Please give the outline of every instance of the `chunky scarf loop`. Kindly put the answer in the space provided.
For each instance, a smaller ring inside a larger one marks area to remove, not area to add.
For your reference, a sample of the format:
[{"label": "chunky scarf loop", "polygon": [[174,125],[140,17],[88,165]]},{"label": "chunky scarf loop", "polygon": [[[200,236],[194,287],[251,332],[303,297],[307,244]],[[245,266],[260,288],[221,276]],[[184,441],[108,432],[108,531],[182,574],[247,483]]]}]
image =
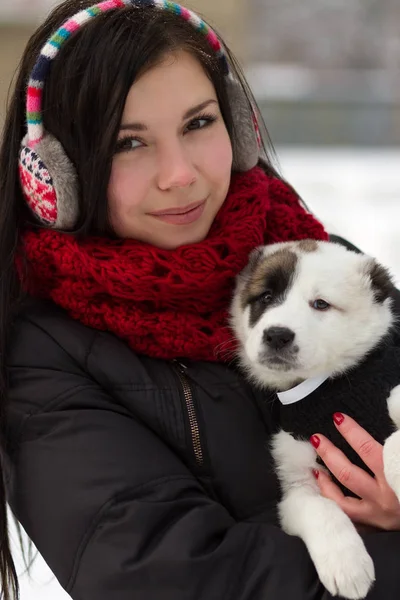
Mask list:
[{"label": "chunky scarf loop", "polygon": [[328,237],[320,223],[302,208],[295,193],[282,181],[267,176],[261,168],[256,167],[247,173],[233,174],[229,193],[214,222],[208,236],[204,241],[172,250],[162,250],[148,244],[128,239],[121,240],[93,237],[80,241],[70,235],[46,229],[26,230],[22,239],[26,265],[22,272],[22,260],[18,261],[24,289],[32,295],[50,299],[68,311],[71,317],[92,328],[110,331],[127,341],[132,349],[149,356],[165,359],[184,357],[197,360],[224,361],[232,358],[233,337],[228,325],[228,311],[234,287],[235,276],[245,267],[250,251],[261,244],[308,238],[324,239]]}]

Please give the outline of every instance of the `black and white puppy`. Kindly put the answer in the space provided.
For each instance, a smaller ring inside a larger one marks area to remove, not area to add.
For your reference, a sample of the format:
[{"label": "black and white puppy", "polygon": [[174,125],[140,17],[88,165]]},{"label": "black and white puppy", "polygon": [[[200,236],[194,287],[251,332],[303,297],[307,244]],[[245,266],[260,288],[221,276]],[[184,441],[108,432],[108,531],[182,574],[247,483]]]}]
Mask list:
[{"label": "black and white puppy", "polygon": [[241,365],[252,380],[270,391],[274,390],[279,401],[279,432],[274,436],[272,450],[282,490],[279,512],[282,526],[287,533],[301,537],[306,544],[321,581],[331,594],[350,599],[364,599],[375,579],[373,563],[356,528],[336,503],[321,496],[311,469],[321,469],[315,452],[308,440],[310,435],[317,432],[325,434],[348,455],[352,461],[366,467],[334,427],[332,419],[333,412],[342,412],[353,417],[384,445],[384,468],[387,481],[400,499],[400,349],[396,334],[391,295],[394,288],[389,273],[371,257],[353,252],[335,243],[304,240],[297,242],[280,243],[258,248],[251,255],[248,265],[239,276],[231,308],[231,325],[238,340]]}]

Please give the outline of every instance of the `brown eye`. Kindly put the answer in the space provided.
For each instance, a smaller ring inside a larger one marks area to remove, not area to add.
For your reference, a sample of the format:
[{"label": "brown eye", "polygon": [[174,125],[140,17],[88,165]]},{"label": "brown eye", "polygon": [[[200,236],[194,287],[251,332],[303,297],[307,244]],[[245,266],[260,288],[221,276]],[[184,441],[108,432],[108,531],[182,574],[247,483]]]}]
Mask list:
[{"label": "brown eye", "polygon": [[192,121],[191,122],[188,126],[188,130],[194,130],[203,128],[207,123],[208,122],[204,119],[196,119]]},{"label": "brown eye", "polygon": [[217,119],[217,117],[213,115],[209,114],[203,114],[205,115],[201,115],[194,119],[188,124],[187,129],[189,131],[193,131],[203,129],[213,124]]},{"label": "brown eye", "polygon": [[141,141],[135,137],[129,136],[128,137],[122,138],[118,140],[116,148],[116,153],[127,152],[134,150],[140,147],[143,145]]},{"label": "brown eye", "polygon": [[312,307],[317,310],[322,311],[324,311],[330,308],[330,304],[329,304],[325,301],[321,299],[317,299],[312,303]]}]

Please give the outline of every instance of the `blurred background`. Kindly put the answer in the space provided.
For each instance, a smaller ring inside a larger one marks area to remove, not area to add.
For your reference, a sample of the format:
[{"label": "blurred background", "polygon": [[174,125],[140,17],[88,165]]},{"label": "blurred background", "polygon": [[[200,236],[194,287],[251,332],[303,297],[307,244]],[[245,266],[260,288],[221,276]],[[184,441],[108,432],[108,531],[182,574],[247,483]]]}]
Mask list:
[{"label": "blurred background", "polygon": [[[400,0],[257,0],[193,0],[182,3],[203,15],[221,34],[238,56],[255,94],[276,150],[282,173],[296,188],[310,208],[331,231],[346,237],[366,252],[375,256],[391,269],[398,285],[400,279]],[[58,1],[54,0],[0,0],[0,127],[4,118],[8,90],[24,46],[35,27]],[[61,600],[67,598],[40,557],[33,568],[33,580],[21,576],[21,600]],[[14,534],[16,558],[20,574],[24,569]]]}]

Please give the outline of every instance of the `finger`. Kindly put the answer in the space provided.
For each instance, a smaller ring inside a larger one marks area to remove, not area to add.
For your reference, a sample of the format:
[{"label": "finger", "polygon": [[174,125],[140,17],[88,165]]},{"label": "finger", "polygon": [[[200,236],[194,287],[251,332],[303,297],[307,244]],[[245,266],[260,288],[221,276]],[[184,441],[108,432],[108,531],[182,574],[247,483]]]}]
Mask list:
[{"label": "finger", "polygon": [[361,498],[366,499],[374,499],[378,491],[378,485],[377,481],[362,469],[352,463],[345,455],[345,454],[320,433],[311,437],[312,443],[317,453],[323,461],[326,466],[341,484]]},{"label": "finger", "polygon": [[400,530],[400,508],[399,501],[394,493],[385,497],[384,503],[385,509],[380,509],[376,504],[363,500],[344,495],[341,490],[332,480],[329,475],[322,469],[312,471],[316,478],[321,495],[326,498],[335,502],[351,520],[353,523],[358,525],[357,529],[366,532],[384,529],[389,530]]},{"label": "finger", "polygon": [[342,491],[323,470],[318,470],[317,482],[321,493],[323,496],[332,500],[339,504],[342,502],[345,497]]},{"label": "finger", "polygon": [[320,470],[318,472],[318,477],[316,477],[321,494],[326,498],[334,501],[347,515],[354,523],[359,523],[368,522],[370,518],[368,507],[365,502],[356,498],[345,496],[341,490],[324,471]]},{"label": "finger", "polygon": [[324,471],[320,470],[316,478],[322,496],[335,502],[351,520],[354,523],[365,523],[371,520],[368,508],[365,502],[356,498],[345,496],[341,490]]},{"label": "finger", "polygon": [[347,496],[343,496],[343,498],[336,502],[343,511],[350,519],[353,523],[366,524],[371,524],[372,517],[370,505],[362,500],[352,497]]},{"label": "finger", "polygon": [[382,445],[377,442],[371,435],[349,416],[339,413],[335,413],[334,418],[334,422],[337,429],[355,451],[374,474],[379,476],[383,474],[383,450]]}]

